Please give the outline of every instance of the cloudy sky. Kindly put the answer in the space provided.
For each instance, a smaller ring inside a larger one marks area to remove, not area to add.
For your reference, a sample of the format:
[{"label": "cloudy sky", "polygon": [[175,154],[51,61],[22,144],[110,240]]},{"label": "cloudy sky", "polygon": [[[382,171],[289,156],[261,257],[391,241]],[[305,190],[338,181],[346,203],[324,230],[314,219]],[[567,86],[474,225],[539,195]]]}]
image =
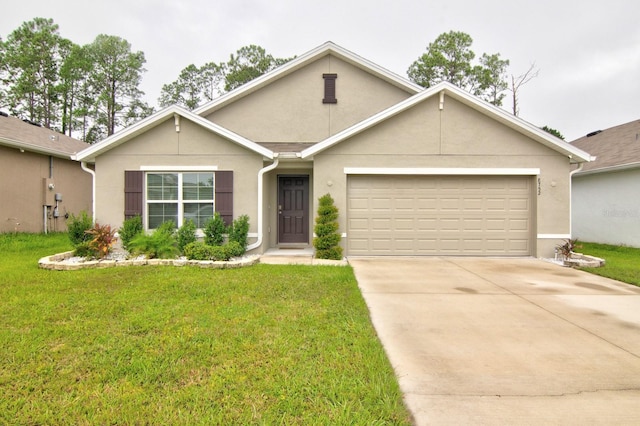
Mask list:
[{"label": "cloudy sky", "polygon": [[[640,3],[636,0],[540,0],[533,2],[506,0],[393,0],[125,0],[14,0],[3,4],[0,16],[0,36],[4,39],[23,22],[38,17],[51,18],[60,26],[60,34],[78,44],[88,44],[99,34],[116,35],[129,41],[134,51],[143,51],[147,61],[142,86],[148,102],[156,107],[161,85],[175,81],[181,69],[190,64],[201,65],[209,61],[222,62],[243,45],[258,44],[277,57],[289,57],[302,54],[327,41],[331,41],[404,77],[407,69],[439,34],[452,30],[465,32],[473,37],[472,49],[478,57],[483,53],[499,53],[511,62],[509,73],[517,76],[523,73],[534,63],[540,75],[522,88],[519,101],[520,117],[538,126],[548,125],[560,131],[570,141],[594,130],[607,128],[640,118]],[[512,103],[508,99],[503,107],[510,111]]]}]

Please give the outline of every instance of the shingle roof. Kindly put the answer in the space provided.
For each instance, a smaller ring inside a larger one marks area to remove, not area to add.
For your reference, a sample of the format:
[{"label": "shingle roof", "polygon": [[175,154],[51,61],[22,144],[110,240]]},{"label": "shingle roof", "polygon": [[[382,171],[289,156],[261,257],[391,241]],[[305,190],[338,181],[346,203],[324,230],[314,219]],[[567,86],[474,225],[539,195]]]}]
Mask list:
[{"label": "shingle roof", "polygon": [[72,155],[86,148],[90,145],[65,135],[43,127],[25,122],[15,117],[0,115],[0,145],[12,147],[42,154],[55,156],[68,159]]},{"label": "shingle roof", "polygon": [[615,169],[635,166],[640,167],[640,120],[636,120],[631,122],[613,127],[600,131],[590,133],[591,136],[585,136],[575,140],[571,144],[597,157],[595,161],[584,165],[582,173],[590,171],[602,171],[613,168]]}]

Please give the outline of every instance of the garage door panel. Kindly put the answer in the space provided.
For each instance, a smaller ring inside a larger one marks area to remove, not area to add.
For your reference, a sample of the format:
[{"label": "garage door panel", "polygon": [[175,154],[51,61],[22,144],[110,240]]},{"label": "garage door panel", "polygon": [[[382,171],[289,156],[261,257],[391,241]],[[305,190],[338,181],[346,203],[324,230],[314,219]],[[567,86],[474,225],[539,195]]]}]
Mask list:
[{"label": "garage door panel", "polygon": [[380,254],[402,254],[427,255],[450,254],[479,255],[530,255],[533,231],[532,210],[532,178],[522,176],[349,176],[348,181],[348,254],[353,255]]}]

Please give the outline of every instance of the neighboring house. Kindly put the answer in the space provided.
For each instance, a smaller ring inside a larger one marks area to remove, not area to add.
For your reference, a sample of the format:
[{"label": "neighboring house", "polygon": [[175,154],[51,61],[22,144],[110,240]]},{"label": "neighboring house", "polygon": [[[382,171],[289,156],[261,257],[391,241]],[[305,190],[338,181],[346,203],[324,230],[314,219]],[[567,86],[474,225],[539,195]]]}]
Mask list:
[{"label": "neighboring house", "polygon": [[0,113],[0,184],[2,200],[0,202],[0,232],[33,232],[66,231],[66,217],[71,213],[78,214],[82,209],[90,213],[92,205],[92,178],[81,169],[81,164],[71,159],[72,155],[88,147],[89,145],[46,128]]},{"label": "neighboring house", "polygon": [[126,217],[141,214],[147,230],[170,218],[180,224],[189,217],[200,226],[217,210],[228,221],[246,213],[250,218],[250,250],[258,254],[270,248],[311,245],[318,198],[329,192],[335,200],[346,255],[450,255],[553,256],[555,246],[570,235],[570,171],[573,164],[590,160],[589,154],[447,83],[425,89],[329,42],[191,112],[177,106],[167,108],[82,151],[74,159],[96,165],[96,218],[118,228]]},{"label": "neighboring house", "polygon": [[573,175],[572,210],[572,227],[574,236],[584,241],[626,245],[640,247],[640,120],[637,120],[604,130],[593,132],[572,142],[573,146],[587,151],[597,157],[595,161],[587,164]]}]

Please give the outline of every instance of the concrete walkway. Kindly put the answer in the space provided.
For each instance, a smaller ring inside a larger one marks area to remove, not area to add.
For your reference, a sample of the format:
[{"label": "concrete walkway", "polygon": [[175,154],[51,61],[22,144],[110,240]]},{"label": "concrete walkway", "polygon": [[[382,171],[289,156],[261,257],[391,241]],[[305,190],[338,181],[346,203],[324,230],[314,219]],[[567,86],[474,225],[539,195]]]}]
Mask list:
[{"label": "concrete walkway", "polygon": [[350,258],[350,262],[370,311],[373,323],[398,377],[407,405],[413,414],[417,425],[450,424],[617,424],[640,425],[640,288],[534,259],[410,258]]}]

